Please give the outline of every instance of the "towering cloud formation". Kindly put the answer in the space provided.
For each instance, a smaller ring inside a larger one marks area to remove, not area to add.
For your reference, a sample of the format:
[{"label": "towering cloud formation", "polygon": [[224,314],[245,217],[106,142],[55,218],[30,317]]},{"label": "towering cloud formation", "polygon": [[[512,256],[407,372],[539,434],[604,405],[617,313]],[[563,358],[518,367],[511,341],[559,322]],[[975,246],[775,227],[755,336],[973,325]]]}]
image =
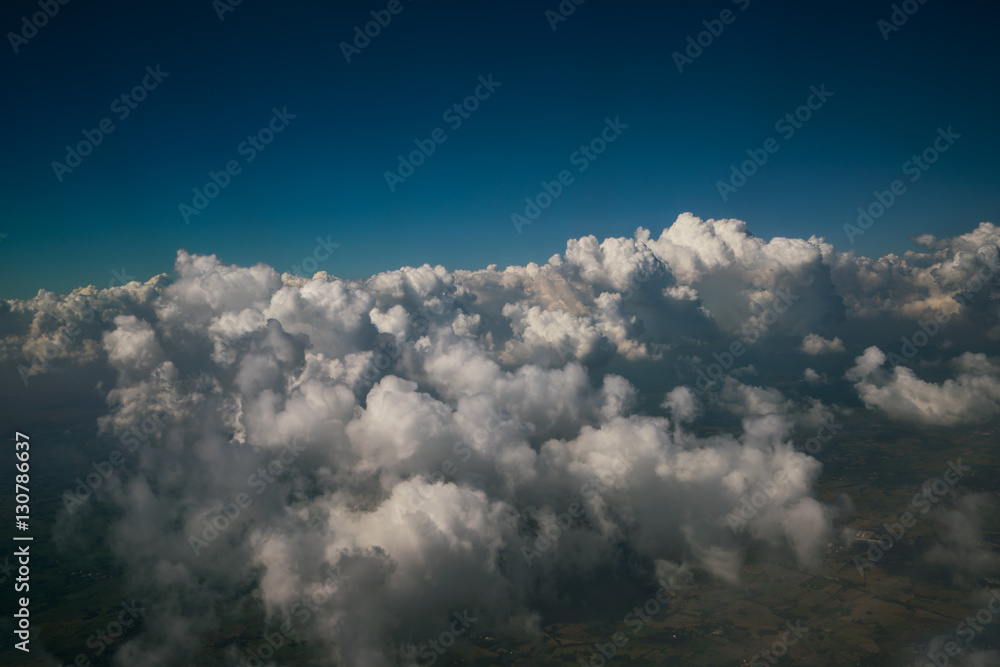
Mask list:
[{"label": "towering cloud formation", "polygon": [[[174,275],[100,291],[84,287],[62,298],[43,291],[32,300],[3,303],[1,358],[30,383],[41,375],[96,364],[114,373],[101,433],[114,442],[151,414],[160,421],[123,472],[65,520],[70,527],[95,520],[99,503],[116,507],[109,536],[133,592],[149,601],[145,630],[120,651],[121,664],[171,665],[196,654],[207,635],[245,612],[238,591],[252,591],[271,623],[291,622],[331,664],[393,665],[408,662],[416,645],[446,629],[452,612],[469,611],[481,628],[531,633],[547,608],[566,601],[568,584],[611,572],[640,579],[703,570],[723,582],[739,583],[743,548],[750,539],[790,549],[805,567],[813,565],[830,532],[831,512],[811,496],[820,463],[794,448],[792,439],[809,437],[830,411],[818,400],[726,378],[701,397],[686,386],[712,355],[750,349],[764,378],[821,379],[808,365],[839,357],[860,401],[900,418],[952,425],[995,413],[1000,397],[996,366],[977,349],[954,359],[958,377],[936,386],[903,367],[885,371],[883,352],[871,347],[851,367],[848,355],[810,355],[893,343],[894,330],[910,331],[934,311],[950,316],[949,333],[935,338],[934,356],[975,318],[985,333],[968,344],[993,341],[997,325],[992,283],[984,276],[1000,233],[988,223],[956,239],[919,239],[928,251],[872,260],[838,252],[820,238],[758,240],[739,220],[704,221],[685,213],[655,240],[642,228],[630,239],[577,239],[543,265],[449,272],[442,267],[403,268],[356,282],[318,273],[311,280],[179,251]],[[784,480],[740,533],[726,520],[743,497],[777,478]],[[698,420],[708,408],[732,414],[742,424],[733,435],[699,435]],[[874,340],[864,331],[883,321]]]}]

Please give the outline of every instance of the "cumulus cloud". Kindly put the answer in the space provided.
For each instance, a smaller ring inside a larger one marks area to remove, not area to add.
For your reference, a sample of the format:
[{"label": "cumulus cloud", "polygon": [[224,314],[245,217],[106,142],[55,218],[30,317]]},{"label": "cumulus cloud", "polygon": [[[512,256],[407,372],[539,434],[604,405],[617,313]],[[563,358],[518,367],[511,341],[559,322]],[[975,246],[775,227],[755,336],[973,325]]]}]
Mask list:
[{"label": "cumulus cloud", "polygon": [[681,386],[675,388],[668,392],[661,407],[668,409],[676,422],[683,423],[692,421],[698,413],[699,407],[695,393],[689,387]]},{"label": "cumulus cloud", "polygon": [[813,355],[836,352],[841,352],[845,351],[843,341],[838,337],[828,340],[816,334],[808,334],[803,339],[801,347],[802,351],[808,354]]},{"label": "cumulus cloud", "polygon": [[[468,608],[485,627],[535,632],[542,611],[567,601],[566,584],[605,575],[687,582],[698,572],[738,586],[748,540],[788,550],[806,567],[812,567],[832,533],[833,511],[813,497],[820,462],[792,446],[796,430],[813,434],[834,408],[769,381],[777,374],[818,387],[827,376],[778,356],[797,347],[810,354],[841,351],[875,320],[912,322],[934,309],[952,313],[956,327],[974,315],[996,326],[991,286],[969,287],[989,255],[976,251],[1000,238],[991,224],[955,239],[923,239],[926,252],[874,260],[837,252],[821,238],[760,240],[739,220],[707,220],[685,213],[656,238],[640,227],[630,239],[577,238],[543,264],[456,271],[424,264],[350,281],[321,272],[309,279],[179,251],[173,275],[100,291],[90,288],[2,303],[0,362],[23,366],[31,379],[96,364],[112,378],[102,392],[110,411],[98,423],[102,437],[118,443],[145,420],[152,425],[121,475],[108,482],[86,506],[63,518],[61,540],[103,518],[127,588],[151,602],[143,632],[125,642],[120,658],[133,664],[184,664],[217,629],[253,610],[272,623],[299,622],[319,664],[404,665],[423,638],[438,635],[450,614]],[[949,362],[955,377],[935,385],[902,366],[886,371],[880,347],[869,347],[846,372],[862,401],[899,419],[952,426],[994,416],[1000,403],[1000,364],[983,354],[961,353]],[[678,361],[730,350],[735,341],[761,355],[699,397],[682,380]],[[786,480],[739,536],[725,520],[740,500],[780,472]],[[704,434],[697,421],[719,410],[739,424],[737,432]],[[303,601],[321,593],[326,598],[301,621]],[[220,526],[243,493],[251,502]],[[654,402],[638,390],[640,381],[658,387]],[[233,601],[233,591],[251,591],[249,598]]]},{"label": "cumulus cloud", "polygon": [[825,374],[822,374],[811,368],[807,367],[803,373],[803,378],[808,384],[815,385],[825,384],[829,381]]},{"label": "cumulus cloud", "polygon": [[897,366],[888,371],[883,366],[888,357],[879,348],[872,346],[855,359],[855,365],[847,371],[846,377],[853,382],[859,397],[870,408],[878,408],[895,420],[947,426],[985,421],[1000,413],[1000,367],[984,355],[966,352],[953,360],[950,365],[957,371],[956,377],[937,384],[920,379],[911,367]]}]

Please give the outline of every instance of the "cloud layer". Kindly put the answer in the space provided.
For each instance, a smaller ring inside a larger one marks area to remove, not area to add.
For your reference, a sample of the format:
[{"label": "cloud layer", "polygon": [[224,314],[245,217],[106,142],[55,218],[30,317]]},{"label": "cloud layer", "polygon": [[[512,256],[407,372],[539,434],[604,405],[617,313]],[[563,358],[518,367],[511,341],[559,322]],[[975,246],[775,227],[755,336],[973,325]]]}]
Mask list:
[{"label": "cloud layer", "polygon": [[[126,643],[118,659],[154,666],[183,663],[214,630],[244,611],[231,592],[248,589],[273,623],[297,622],[296,604],[321,590],[329,593],[299,630],[334,664],[405,665],[416,646],[445,629],[451,613],[471,609],[482,626],[531,634],[544,610],[567,601],[567,585],[613,570],[638,579],[695,569],[737,585],[748,539],[790,550],[804,566],[812,566],[830,534],[833,512],[812,497],[820,463],[792,446],[832,414],[819,399],[737,379],[757,373],[815,387],[847,378],[843,403],[860,403],[902,420],[954,426],[995,416],[1000,402],[1000,365],[985,353],[999,336],[992,275],[1000,231],[989,223],[954,239],[919,238],[926,251],[874,260],[836,251],[822,239],[757,239],[737,220],[705,221],[684,213],[655,240],[642,228],[631,238],[572,240],[545,264],[450,272],[442,267],[408,267],[356,281],[319,273],[309,279],[179,251],[173,276],[101,290],[82,288],[62,297],[42,291],[34,299],[2,303],[0,357],[29,385],[43,375],[96,365],[114,373],[101,433],[115,443],[154,414],[159,424],[99,495],[64,518],[67,533],[94,519],[99,503],[117,508],[109,533],[131,589],[151,601],[145,632]],[[913,333],[928,317],[949,317],[919,357],[956,374],[938,382],[920,379],[911,365],[883,367],[897,331]],[[725,519],[744,497],[780,473],[784,481],[739,535]],[[723,410],[741,425],[732,434],[700,435],[695,423],[706,410]],[[651,406],[638,387],[652,384],[663,394]],[[714,381],[707,393],[692,390],[701,371]],[[948,351],[960,333],[963,349]]]}]

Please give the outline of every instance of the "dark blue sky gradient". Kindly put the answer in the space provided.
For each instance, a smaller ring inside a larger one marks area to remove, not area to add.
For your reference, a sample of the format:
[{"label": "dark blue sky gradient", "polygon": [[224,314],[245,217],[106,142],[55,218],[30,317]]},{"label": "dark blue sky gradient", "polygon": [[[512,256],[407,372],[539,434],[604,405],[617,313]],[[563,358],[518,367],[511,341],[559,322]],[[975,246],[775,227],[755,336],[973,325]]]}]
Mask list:
[{"label": "dark blue sky gradient", "polygon": [[[0,297],[28,297],[42,288],[64,293],[81,284],[105,285],[120,268],[141,279],[170,270],[178,247],[242,264],[263,261],[284,272],[311,253],[319,235],[342,245],[320,268],[348,278],[427,262],[455,269],[545,261],[572,237],[630,235],[641,224],[657,234],[680,213],[744,219],[757,237],[823,235],[840,250],[850,247],[842,226],[898,177],[904,161],[933,143],[938,126],[952,126],[961,137],[853,246],[866,255],[905,251],[914,234],[950,235],[970,230],[983,220],[999,222],[997,95],[997,9],[980,3],[928,1],[886,42],[875,24],[892,13],[891,2],[792,3],[752,0],[745,12],[729,1],[685,5],[588,0],[553,32],[543,13],[558,2],[410,2],[348,65],[338,45],[387,2],[288,3],[245,0],[220,22],[211,1],[68,3],[15,54],[6,37],[2,46],[7,97],[0,228]],[[563,169],[572,169],[576,182],[518,235],[509,217]],[[117,128],[60,184],[50,164],[107,116]],[[244,170],[187,226],[177,206],[234,158]],[[449,138],[393,193],[382,175],[439,126]],[[715,184],[772,136],[782,148],[724,203]],[[584,173],[576,173],[569,156],[617,115],[630,127]],[[728,7],[737,17],[681,74],[670,55]],[[787,142],[773,129],[776,120],[805,102],[811,86],[823,84],[834,96]],[[237,146],[285,106],[297,118],[250,164],[237,154]],[[111,101],[143,80],[145,67],[158,65],[170,75],[123,121],[110,110]],[[490,75],[503,84],[454,132],[441,113],[475,91],[478,76]],[[3,33],[19,30],[22,16],[39,10],[36,2],[7,2],[0,15]]]}]

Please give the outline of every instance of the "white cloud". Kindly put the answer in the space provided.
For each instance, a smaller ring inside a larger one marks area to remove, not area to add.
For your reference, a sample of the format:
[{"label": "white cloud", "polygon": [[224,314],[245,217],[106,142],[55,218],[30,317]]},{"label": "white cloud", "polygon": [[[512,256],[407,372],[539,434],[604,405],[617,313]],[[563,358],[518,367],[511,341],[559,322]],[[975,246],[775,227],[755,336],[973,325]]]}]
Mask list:
[{"label": "white cloud", "polygon": [[803,373],[803,379],[808,383],[812,385],[817,385],[826,384],[828,380],[825,374],[819,374],[816,370],[807,367]]},{"label": "white cloud", "polygon": [[[585,579],[628,560],[682,580],[698,569],[732,585],[741,582],[743,539],[789,550],[808,567],[832,535],[832,511],[813,497],[820,462],[792,448],[792,432],[815,430],[837,408],[797,394],[793,383],[827,384],[826,375],[789,361],[796,346],[812,355],[868,347],[845,372],[865,404],[906,422],[957,425],[989,418],[1000,412],[1000,363],[982,354],[961,353],[950,361],[953,378],[929,383],[904,366],[885,370],[885,354],[865,336],[876,336],[885,350],[900,337],[885,322],[911,323],[936,309],[953,313],[955,328],[980,317],[987,339],[1000,324],[989,285],[956,300],[983,264],[976,251],[1000,237],[990,223],[955,239],[922,239],[928,252],[872,259],[834,251],[822,238],[760,240],[739,220],[707,220],[684,214],[657,238],[641,227],[630,239],[574,239],[547,263],[451,272],[440,266],[408,267],[352,282],[318,272],[311,280],[278,273],[266,266],[240,267],[179,251],[173,276],[101,291],[84,287],[60,298],[46,291],[29,300],[3,302],[0,361],[27,365],[55,337],[77,327],[35,375],[95,364],[116,382],[105,394],[111,411],[100,423],[102,436],[114,440],[154,413],[164,419],[129,462],[129,474],[108,482],[93,501],[112,505],[107,531],[132,587],[151,601],[150,622],[121,649],[135,664],[183,664],[215,625],[221,593],[252,585],[274,620],[289,616],[291,604],[320,587],[326,566],[351,574],[304,632],[329,660],[349,664],[396,664],[414,637],[432,636],[449,611],[469,605],[489,624],[533,625],[567,576]],[[725,351],[741,340],[749,354],[739,365],[759,386],[726,377],[714,394],[697,398],[678,378],[678,361]],[[189,546],[189,532],[242,492],[255,499],[234,526],[197,557]],[[744,496],[780,472],[788,479],[737,537],[725,519]],[[690,429],[702,415],[719,409],[742,419],[740,433],[698,436]],[[521,548],[559,528],[551,546],[526,563]],[[770,323],[765,311],[784,294],[798,297]],[[578,502],[587,517],[561,529],[561,515]],[[639,393],[640,380],[657,388],[660,404]],[[293,447],[296,454],[273,474],[268,469]],[[948,333],[961,349],[973,349],[971,341]],[[763,333],[750,343],[747,327]]]},{"label": "white cloud", "polygon": [[845,350],[843,343],[839,337],[828,340],[816,334],[808,334],[803,339],[801,347],[802,351],[810,355],[814,355],[837,352],[844,352]]},{"label": "white cloud", "polygon": [[879,348],[872,346],[855,359],[855,364],[846,374],[847,379],[853,381],[859,397],[868,407],[881,409],[891,418],[902,421],[947,426],[981,422],[1000,414],[1000,367],[986,359],[985,355],[965,353],[953,361],[953,365],[958,371],[956,377],[937,384],[921,380],[910,367],[899,365],[889,371],[882,367],[887,357]]}]

